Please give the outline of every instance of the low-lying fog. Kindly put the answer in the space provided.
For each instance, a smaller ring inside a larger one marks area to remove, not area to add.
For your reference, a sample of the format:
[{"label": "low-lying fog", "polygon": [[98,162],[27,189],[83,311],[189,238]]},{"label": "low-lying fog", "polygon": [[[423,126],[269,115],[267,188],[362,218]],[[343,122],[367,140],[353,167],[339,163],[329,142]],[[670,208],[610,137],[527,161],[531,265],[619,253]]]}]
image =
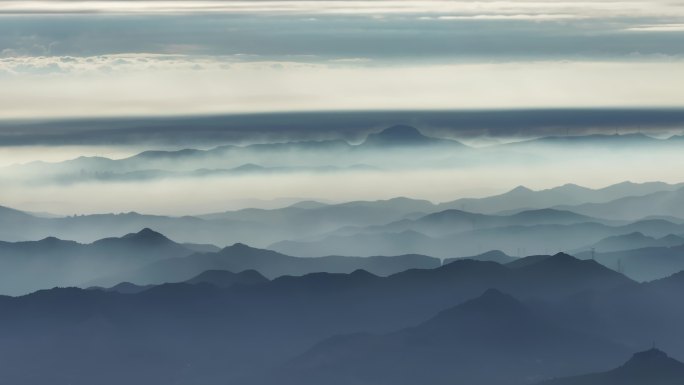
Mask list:
[{"label": "low-lying fog", "polygon": [[[346,153],[303,156],[299,151],[298,162],[289,162],[286,155],[269,152],[253,155],[248,159],[242,156],[208,160],[204,171],[179,173],[181,169],[200,170],[203,161],[191,157],[166,164],[158,162],[147,168],[144,161],[137,161],[131,173],[112,171],[110,165],[91,166],[85,171],[78,165],[41,165],[29,169],[6,167],[0,169],[1,190],[0,204],[23,210],[65,215],[95,213],[136,211],[149,214],[188,215],[222,211],[248,207],[267,207],[284,206],[298,199],[311,199],[328,201],[375,200],[403,196],[439,202],[465,197],[476,197],[501,193],[520,185],[535,189],[542,189],[569,183],[596,188],[627,180],[638,182],[658,180],[673,183],[682,182],[681,170],[684,165],[684,154],[676,146],[655,151],[633,146],[616,150],[602,150],[592,147],[570,148],[536,145],[531,148],[495,147],[473,150],[457,148],[412,151],[384,149],[362,154]],[[117,148],[78,148],[79,153],[104,155],[119,158],[135,153],[135,149]],[[36,157],[53,160],[69,158],[68,148],[51,148],[46,153],[39,152]],[[236,171],[229,170],[247,162],[266,167]],[[13,150],[18,155],[13,159],[30,158],[31,149]],[[302,164],[301,159],[307,159],[308,165]],[[225,170],[221,169],[221,161],[225,163]],[[215,173],[206,170],[224,170]]]}]

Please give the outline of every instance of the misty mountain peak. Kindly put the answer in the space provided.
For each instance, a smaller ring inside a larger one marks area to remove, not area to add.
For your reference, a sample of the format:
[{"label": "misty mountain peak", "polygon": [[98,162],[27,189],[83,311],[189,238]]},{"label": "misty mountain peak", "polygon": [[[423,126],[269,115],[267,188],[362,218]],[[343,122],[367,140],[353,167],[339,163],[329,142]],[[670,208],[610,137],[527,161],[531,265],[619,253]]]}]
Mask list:
[{"label": "misty mountain peak", "polygon": [[305,201],[301,201],[293,204],[288,207],[294,208],[309,209],[314,209],[324,207],[328,205],[328,204],[322,202],[311,200],[307,200]]},{"label": "misty mountain peak", "polygon": [[106,290],[106,291],[117,292],[123,294],[134,294],[139,293],[154,286],[152,285],[137,285],[130,282],[122,282]]},{"label": "misty mountain peak", "polygon": [[684,375],[684,364],[670,357],[664,352],[656,348],[651,348],[651,349],[633,354],[631,359],[624,364],[619,370],[637,374],[646,372],[650,373],[654,372],[663,374],[676,371]]},{"label": "misty mountain peak", "polygon": [[684,243],[684,238],[681,236],[673,234],[669,234],[659,239],[660,241],[677,244],[682,243]]},{"label": "misty mountain peak", "polygon": [[578,259],[573,256],[563,252],[560,252],[555,254],[551,257],[557,260],[576,260]]},{"label": "misty mountain peak", "polygon": [[53,236],[49,236],[40,240],[39,242],[49,244],[55,243],[62,242],[62,240]]},{"label": "misty mountain peak", "polygon": [[507,264],[510,268],[532,268],[536,269],[541,266],[543,269],[554,268],[563,268],[570,265],[581,265],[579,264],[590,262],[586,260],[582,261],[568,254],[561,252],[554,255],[533,255],[524,257]]},{"label": "misty mountain peak", "polygon": [[669,358],[669,356],[664,352],[656,348],[652,348],[641,352],[635,353],[628,363],[639,362],[645,362],[661,360]]},{"label": "misty mountain peak", "polygon": [[32,218],[33,216],[27,213],[14,209],[4,206],[0,206],[0,215],[1,215],[6,218]]},{"label": "misty mountain peak", "polygon": [[621,237],[625,239],[632,240],[652,239],[652,237],[649,237],[638,231],[636,231],[620,236],[608,237],[611,238],[617,238]]},{"label": "misty mountain peak", "polygon": [[557,189],[561,189],[567,191],[582,191],[591,190],[587,188],[573,183],[567,183],[559,187],[557,187]]},{"label": "misty mountain peak", "polygon": [[508,192],[508,194],[525,194],[533,192],[534,191],[522,185],[520,185],[516,187]]},{"label": "misty mountain peak", "polygon": [[234,244],[225,248],[224,249],[224,250],[227,249],[234,251],[247,251],[252,250],[254,249],[246,244],[238,242],[239,243],[234,243]]},{"label": "misty mountain peak", "polygon": [[670,357],[662,351],[654,348],[634,354],[634,356],[621,366],[610,371],[553,380],[541,383],[545,385],[642,385],[648,384],[669,385],[678,385],[683,383],[684,375],[684,364]]},{"label": "misty mountain peak", "polygon": [[248,285],[268,282],[268,279],[255,270],[246,270],[239,273],[235,273],[225,270],[207,270],[184,282],[195,284],[208,283],[218,287],[227,287],[239,284],[246,284]]},{"label": "misty mountain peak", "polygon": [[[505,264],[516,260],[516,257],[512,257],[499,250],[492,250],[481,254],[469,257],[463,257],[466,259],[468,259],[485,262],[495,262],[501,264]],[[463,258],[448,258],[444,260],[444,265],[451,263],[455,261]]]},{"label": "misty mountain peak", "polygon": [[352,277],[356,279],[363,278],[377,278],[377,276],[363,269],[357,269],[350,273],[350,277]]},{"label": "misty mountain peak", "polygon": [[261,171],[266,170],[266,168],[260,165],[252,163],[247,163],[242,165],[241,165],[232,169],[232,171],[239,172],[244,172]]},{"label": "misty mountain peak", "polygon": [[262,257],[266,256],[271,257],[280,257],[284,256],[284,255],[271,250],[252,247],[246,244],[238,242],[226,247],[222,249],[219,253],[224,256],[239,257]]},{"label": "misty mountain peak", "polygon": [[549,268],[557,267],[558,268],[574,266],[575,267],[585,269],[590,269],[596,267],[603,269],[605,268],[597,262],[591,259],[585,260],[581,260],[569,254],[563,252],[559,252],[541,261],[539,264]]},{"label": "misty mountain peak", "polygon": [[375,135],[382,138],[386,139],[399,140],[413,140],[420,139],[426,137],[416,128],[411,126],[405,125],[394,125],[386,129]]},{"label": "misty mountain peak", "polygon": [[369,134],[364,144],[369,145],[396,145],[400,146],[428,144],[442,142],[442,140],[425,136],[417,128],[406,125],[395,125],[377,133]]},{"label": "misty mountain peak", "polygon": [[167,242],[171,241],[164,235],[149,228],[143,228],[142,230],[136,233],[131,233],[123,236],[122,239],[126,239],[141,242],[150,243]]}]

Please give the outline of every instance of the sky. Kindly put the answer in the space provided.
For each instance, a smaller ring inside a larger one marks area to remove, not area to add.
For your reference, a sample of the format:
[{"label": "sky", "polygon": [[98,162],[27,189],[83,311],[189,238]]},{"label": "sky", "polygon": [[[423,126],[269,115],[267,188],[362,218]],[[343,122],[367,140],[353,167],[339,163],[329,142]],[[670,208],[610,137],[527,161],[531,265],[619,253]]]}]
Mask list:
[{"label": "sky", "polygon": [[6,166],[37,161],[57,162],[84,156],[123,158],[150,149],[212,148],[216,145],[339,139],[358,144],[366,135],[398,123],[411,124],[431,136],[456,139],[477,147],[550,135],[621,134],[645,133],[663,138],[684,133],[684,1],[535,0],[498,1],[326,0],[160,1],[0,0],[0,178],[4,176],[0,204],[27,210],[62,214],[135,211],[180,215],[224,210],[253,204],[274,205],[300,198],[325,200],[382,199],[401,195],[438,201],[503,192],[520,184],[539,189],[570,182],[595,187],[626,180],[678,182],[683,156],[677,151],[606,154],[598,157],[592,152],[559,156],[552,149],[531,161],[528,153],[502,162],[494,158],[448,168],[438,162],[420,168],[326,173],[304,172],[221,178],[157,180],[126,182],[89,181],[66,185],[41,180],[22,185]]},{"label": "sky", "polygon": [[364,110],[499,109],[597,107],[684,107],[684,2],[675,1],[382,1],[75,1],[1,1],[0,11],[0,119],[143,116],[306,111]]}]

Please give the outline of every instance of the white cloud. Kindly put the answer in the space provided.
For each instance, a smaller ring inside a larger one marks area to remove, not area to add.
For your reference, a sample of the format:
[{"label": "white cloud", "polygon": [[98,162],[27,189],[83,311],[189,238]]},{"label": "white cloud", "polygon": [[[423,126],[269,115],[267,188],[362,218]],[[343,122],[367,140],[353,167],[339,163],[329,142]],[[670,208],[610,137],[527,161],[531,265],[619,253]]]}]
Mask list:
[{"label": "white cloud", "polygon": [[676,4],[663,0],[642,1],[636,0],[632,1],[588,0],[575,2],[564,0],[505,1],[397,0],[356,0],[304,1],[290,0],[222,1],[218,0],[192,1],[135,1],[131,0],[111,1],[82,1],[70,0],[56,1],[34,0],[5,0],[0,3],[0,13],[11,14],[54,13],[106,13],[125,14],[148,13],[262,13],[317,14],[363,14],[382,19],[383,15],[394,14],[439,14],[466,17],[481,15],[551,15],[556,14],[580,17],[596,18],[621,16],[625,17],[664,16],[672,17],[684,14],[684,10]]},{"label": "white cloud", "polygon": [[588,17],[586,16],[571,14],[498,14],[480,14],[478,15],[471,15],[465,16],[461,15],[457,16],[440,16],[432,19],[441,20],[513,20],[527,20],[538,21],[561,20],[584,18]]},{"label": "white cloud", "polygon": [[275,111],[369,109],[435,109],[632,106],[684,106],[684,67],[681,61],[671,59],[618,62],[572,62],[541,61],[498,63],[474,63],[394,65],[386,63],[341,62],[329,63],[243,61],[233,57],[207,57],[117,55],[89,57],[25,57],[0,59],[0,74],[3,86],[0,90],[0,118],[188,114]]},{"label": "white cloud", "polygon": [[643,25],[632,27],[627,29],[628,31],[647,32],[684,32],[684,24],[655,24],[651,25]]},{"label": "white cloud", "polygon": [[359,57],[357,58],[347,58],[333,59],[329,60],[329,62],[336,63],[367,63],[372,61],[373,60],[369,58],[365,58]]}]

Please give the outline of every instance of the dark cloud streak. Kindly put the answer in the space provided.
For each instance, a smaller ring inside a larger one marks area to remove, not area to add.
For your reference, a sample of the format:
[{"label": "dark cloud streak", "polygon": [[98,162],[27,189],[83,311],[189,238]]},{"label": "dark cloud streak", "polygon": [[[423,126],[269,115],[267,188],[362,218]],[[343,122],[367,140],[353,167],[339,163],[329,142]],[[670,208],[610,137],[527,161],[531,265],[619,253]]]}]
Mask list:
[{"label": "dark cloud streak", "polygon": [[190,117],[93,119],[76,119],[35,122],[23,121],[6,121],[0,123],[0,146],[49,145],[134,145],[141,144],[171,146],[208,146],[226,143],[276,142],[341,138],[350,141],[359,141],[369,133],[398,123],[414,125],[427,134],[464,138],[484,136],[496,138],[526,138],[551,135],[628,132],[639,131],[652,134],[677,133],[684,128],[684,109],[559,109],[553,110],[460,111],[399,111],[280,113]]},{"label": "dark cloud streak", "polygon": [[364,16],[317,15],[313,18],[297,15],[280,16],[246,15],[140,15],[136,16],[95,15],[3,17],[0,23],[0,51],[31,55],[63,55],[86,56],[131,52],[215,55],[249,54],[267,58],[279,58],[305,55],[317,57],[321,60],[344,57],[366,57],[374,59],[446,60],[542,58],[623,58],[627,55],[684,55],[680,32],[662,32],[626,31],[631,27],[646,24],[657,24],[662,21],[646,18],[631,20],[564,20],[560,21],[500,20],[420,20],[418,15],[393,16],[377,20]]}]

